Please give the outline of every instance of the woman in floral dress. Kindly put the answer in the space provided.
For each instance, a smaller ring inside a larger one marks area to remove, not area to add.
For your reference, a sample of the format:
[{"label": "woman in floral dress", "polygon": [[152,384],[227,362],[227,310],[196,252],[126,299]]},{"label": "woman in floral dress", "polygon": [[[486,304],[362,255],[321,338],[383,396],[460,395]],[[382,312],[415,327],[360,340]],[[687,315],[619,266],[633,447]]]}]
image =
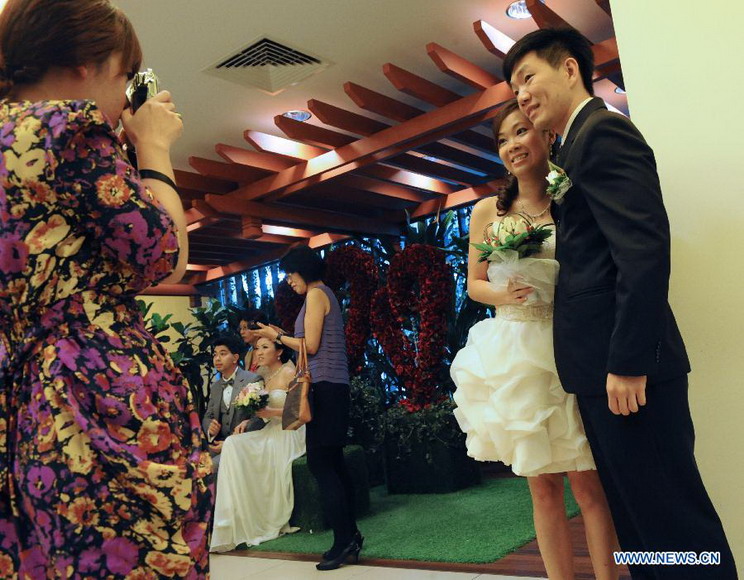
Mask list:
[{"label": "woman in floral dress", "polygon": [[[132,115],[125,107],[124,88],[141,59],[139,44],[127,18],[106,0],[10,0],[0,16],[0,203],[0,577],[120,578],[205,577],[208,569],[208,532],[213,492],[205,482],[211,468],[200,425],[184,380],[161,345],[147,332],[134,296],[157,281],[175,281],[184,273],[187,251],[183,211],[172,181],[169,149],[183,129],[168,92],[159,93]],[[155,170],[155,177],[143,180],[125,158],[114,130],[120,119],[138,154],[140,168]]]}]

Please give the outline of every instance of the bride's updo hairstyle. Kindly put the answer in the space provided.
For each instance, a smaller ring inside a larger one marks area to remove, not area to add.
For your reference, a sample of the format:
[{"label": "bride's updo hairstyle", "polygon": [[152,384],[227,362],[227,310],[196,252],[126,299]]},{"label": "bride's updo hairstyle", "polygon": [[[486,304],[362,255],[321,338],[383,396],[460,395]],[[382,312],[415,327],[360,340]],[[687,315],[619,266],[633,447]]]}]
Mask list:
[{"label": "bride's updo hairstyle", "polygon": [[139,70],[142,58],[140,43],[128,18],[108,0],[9,0],[0,14],[0,98],[13,98],[13,88],[20,85],[33,85],[41,81],[51,68],[72,68],[84,65],[99,65],[106,61],[112,53],[121,52],[125,69],[133,74]]},{"label": "bride's updo hairstyle", "polygon": [[280,353],[279,359],[282,364],[286,363],[292,359],[292,350],[284,346],[280,346],[275,342],[273,342],[263,337],[262,336],[257,343],[263,340],[267,341],[274,346],[276,350]]},{"label": "bride's updo hairstyle", "polygon": [[[518,194],[518,184],[516,178],[509,173],[506,177],[506,184],[496,191],[497,201],[496,203],[499,216],[503,216],[509,212]],[[492,124],[495,145],[497,154],[499,149],[498,144],[498,134],[503,123],[507,117],[515,111],[520,110],[516,99],[511,99],[504,104],[494,118]]]}]

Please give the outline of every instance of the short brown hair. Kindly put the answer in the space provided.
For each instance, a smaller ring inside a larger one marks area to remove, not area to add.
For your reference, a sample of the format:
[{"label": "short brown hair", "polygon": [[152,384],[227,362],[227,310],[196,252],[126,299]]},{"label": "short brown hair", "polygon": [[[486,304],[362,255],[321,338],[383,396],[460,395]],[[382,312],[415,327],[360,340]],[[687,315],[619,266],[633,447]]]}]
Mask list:
[{"label": "short brown hair", "polygon": [[102,64],[112,53],[121,52],[125,69],[132,73],[139,70],[142,58],[141,46],[131,23],[123,12],[107,0],[9,0],[0,14],[0,97],[6,97],[15,85],[29,85],[40,81],[51,67],[75,67],[87,64]]}]

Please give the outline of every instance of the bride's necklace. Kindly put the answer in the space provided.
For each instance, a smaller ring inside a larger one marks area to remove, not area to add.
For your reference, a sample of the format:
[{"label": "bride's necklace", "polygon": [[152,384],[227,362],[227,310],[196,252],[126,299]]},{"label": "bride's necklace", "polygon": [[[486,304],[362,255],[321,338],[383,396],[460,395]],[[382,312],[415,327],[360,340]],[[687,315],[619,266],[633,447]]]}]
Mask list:
[{"label": "bride's necklace", "polygon": [[265,378],[265,383],[267,386],[269,382],[276,376],[277,376],[282,369],[283,365],[282,365],[274,372],[269,375]]},{"label": "bride's necklace", "polygon": [[534,220],[538,219],[547,213],[551,205],[551,201],[549,199],[547,204],[543,210],[536,214],[531,214],[527,211],[523,201],[520,199],[519,204],[521,209],[521,213]]}]

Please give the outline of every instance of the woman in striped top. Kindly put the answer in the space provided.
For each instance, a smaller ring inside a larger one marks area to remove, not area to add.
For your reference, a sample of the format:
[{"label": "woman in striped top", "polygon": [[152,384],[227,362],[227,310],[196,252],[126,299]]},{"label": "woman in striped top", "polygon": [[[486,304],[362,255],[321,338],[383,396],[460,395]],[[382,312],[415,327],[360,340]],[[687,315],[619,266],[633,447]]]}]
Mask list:
[{"label": "woman in striped top", "polygon": [[299,246],[289,250],[280,262],[280,267],[286,274],[288,283],[297,294],[305,296],[305,301],[295,323],[295,336],[291,337],[273,328],[261,325],[260,335],[295,350],[299,350],[301,338],[305,337],[311,381],[313,420],[307,424],[306,439],[308,465],[319,486],[324,514],[334,533],[334,544],[316,567],[320,570],[336,569],[350,559],[358,561],[363,539],[356,525],[354,510],[354,488],[344,460],[343,450],[349,423],[350,396],[349,375],[342,315],[336,295],[323,283],[324,262],[316,252],[306,246]]}]

